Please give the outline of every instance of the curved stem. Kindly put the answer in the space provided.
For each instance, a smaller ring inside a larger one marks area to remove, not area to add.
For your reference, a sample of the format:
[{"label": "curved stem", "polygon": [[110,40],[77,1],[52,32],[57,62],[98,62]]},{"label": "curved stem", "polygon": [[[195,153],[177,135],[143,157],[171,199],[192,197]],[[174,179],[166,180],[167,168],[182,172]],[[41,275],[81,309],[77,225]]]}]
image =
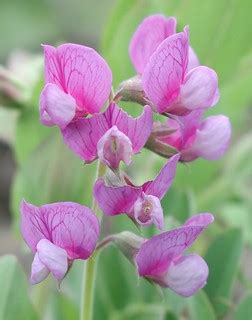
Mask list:
[{"label": "curved stem", "polygon": [[[86,261],[85,260],[84,267],[83,277],[82,292],[81,305],[80,320],[92,320],[93,318],[94,291],[95,285],[96,272],[98,261],[99,255],[96,251],[93,256]],[[106,166],[100,162],[98,162],[97,171],[97,178],[98,178],[104,175],[106,171]],[[98,206],[95,200],[93,200],[92,209],[101,221],[101,219]]]}]

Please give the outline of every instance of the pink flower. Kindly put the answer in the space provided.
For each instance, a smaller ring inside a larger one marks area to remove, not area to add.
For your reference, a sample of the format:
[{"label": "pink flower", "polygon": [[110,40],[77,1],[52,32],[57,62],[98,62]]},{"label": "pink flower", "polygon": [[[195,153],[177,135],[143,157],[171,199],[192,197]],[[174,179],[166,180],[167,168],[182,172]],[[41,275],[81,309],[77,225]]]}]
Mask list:
[{"label": "pink flower", "polygon": [[139,275],[149,279],[163,287],[169,288],[178,294],[185,297],[193,295],[200,289],[206,285],[209,271],[206,262],[199,255],[195,254],[184,255],[184,251],[190,247],[207,226],[213,222],[214,218],[210,213],[203,213],[202,214],[196,215],[187,220],[182,227],[165,232],[155,236],[149,240],[145,241],[141,246],[134,258]]},{"label": "pink flower", "polygon": [[[192,161],[199,157],[201,157],[207,160],[216,160],[222,157],[225,153],[229,145],[231,137],[231,125],[229,120],[225,115],[210,116],[203,120],[202,119],[202,110],[190,112],[189,115],[172,119],[168,119],[167,124],[167,128],[174,129],[175,132],[165,137],[160,137],[159,140],[175,148],[180,152],[181,156],[180,161]],[[155,127],[161,126],[164,130],[163,124],[157,123]]]},{"label": "pink flower", "polygon": [[32,284],[36,284],[44,280],[50,272],[59,282],[63,279],[72,263],[76,259],[88,259],[95,249],[99,234],[99,221],[92,211],[88,208],[79,204],[71,202],[66,202],[49,204],[38,207],[28,203],[23,200],[20,207],[21,213],[21,230],[24,240],[35,255],[32,265],[31,272],[31,276],[30,280]]},{"label": "pink flower", "polygon": [[149,181],[139,187],[129,184],[121,187],[109,186],[106,185],[103,179],[97,180],[94,187],[94,196],[100,207],[104,213],[109,216],[112,216],[125,213],[138,224],[142,226],[148,226],[154,223],[159,229],[163,228],[164,221],[163,216],[163,212],[160,201],[170,187],[175,176],[176,166],[180,155],[174,155],[161,170],[157,177],[153,181]]},{"label": "pink flower", "polygon": [[183,32],[172,35],[167,38],[162,42],[151,56],[146,67],[144,69],[142,77],[142,83],[143,89],[147,97],[154,105],[154,109],[159,113],[165,113],[179,115],[184,115],[196,109],[205,109],[214,105],[218,102],[219,95],[218,86],[218,77],[214,70],[204,66],[198,66],[188,71],[188,58],[189,54],[188,35],[188,30],[186,27]]},{"label": "pink flower", "polygon": [[111,90],[112,76],[111,71],[105,60],[94,50],[91,48],[75,44],[64,44],[56,48],[48,45],[44,45],[45,63],[45,80],[46,84],[41,94],[40,101],[40,119],[43,124],[48,126],[57,125],[61,128],[64,128],[73,120],[87,115],[96,113],[100,111],[103,105],[108,98]]},{"label": "pink flower", "polygon": [[[175,17],[167,17],[157,14],[146,17],[138,27],[133,36],[130,43],[129,50],[129,54],[132,62],[136,70],[140,74],[142,74],[151,56],[162,42],[164,40],[170,36],[176,33],[176,26],[177,22]],[[190,46],[189,51],[189,61],[188,70],[198,66],[199,64],[198,58],[192,48]]]},{"label": "pink flower", "polygon": [[105,164],[114,169],[118,168],[120,161],[124,161],[127,165],[130,163],[132,155],[139,152],[145,144],[151,132],[153,121],[151,108],[148,106],[145,107],[142,115],[135,119],[131,117],[114,103],[111,103],[105,112],[100,114],[95,115],[91,118],[86,118],[80,119],[72,123],[62,130],[63,137],[65,142],[73,152],[74,152],[83,160],[88,164],[98,158]]}]

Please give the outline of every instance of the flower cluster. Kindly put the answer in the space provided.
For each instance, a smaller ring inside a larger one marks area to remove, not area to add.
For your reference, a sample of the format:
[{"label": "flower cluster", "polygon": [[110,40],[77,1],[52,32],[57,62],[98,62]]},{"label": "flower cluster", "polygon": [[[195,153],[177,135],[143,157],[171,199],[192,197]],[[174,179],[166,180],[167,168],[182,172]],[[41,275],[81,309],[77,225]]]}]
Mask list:
[{"label": "flower cluster", "polygon": [[[153,224],[161,231],[164,227],[164,217],[161,200],[170,188],[174,179],[179,161],[191,161],[199,157],[211,160],[217,159],[224,154],[228,146],[231,134],[229,119],[224,116],[212,116],[202,120],[204,111],[216,104],[219,98],[218,81],[215,71],[207,67],[199,65],[199,61],[194,51],[189,45],[189,31],[187,26],[183,32],[176,33],[176,18],[167,18],[161,15],[155,15],[146,18],[139,26],[133,36],[129,48],[129,54],[137,73],[135,77],[123,82],[114,96],[111,92],[112,74],[107,62],[93,49],[75,44],[65,44],[55,48],[48,45],[44,45],[45,67],[45,84],[40,99],[40,121],[47,126],[58,126],[66,145],[87,164],[98,160],[107,168],[106,173],[98,178],[94,185],[93,196],[104,215],[111,216],[125,213],[138,227],[147,227]],[[59,282],[64,278],[75,259],[88,259],[99,246],[108,241],[104,238],[98,246],[100,222],[94,211],[77,203],[67,202],[49,204],[37,207],[22,200],[21,207],[21,230],[24,239],[34,254],[31,273],[31,283],[36,284],[45,279],[50,272]],[[136,267],[139,276],[147,278],[163,287],[168,287],[182,296],[190,296],[205,285],[208,275],[207,263],[197,254],[183,255],[186,250],[213,220],[213,216],[208,213],[202,213],[192,217],[179,228],[164,232],[149,239],[142,238],[128,232],[108,236],[109,241],[114,242]],[[135,154],[139,153],[144,146],[168,159],[155,179],[138,186],[120,169],[120,163],[130,164]],[[117,103],[121,100],[130,100],[144,105],[142,114],[137,118],[130,117]],[[164,117],[165,122],[153,122],[153,113],[159,114]]]}]

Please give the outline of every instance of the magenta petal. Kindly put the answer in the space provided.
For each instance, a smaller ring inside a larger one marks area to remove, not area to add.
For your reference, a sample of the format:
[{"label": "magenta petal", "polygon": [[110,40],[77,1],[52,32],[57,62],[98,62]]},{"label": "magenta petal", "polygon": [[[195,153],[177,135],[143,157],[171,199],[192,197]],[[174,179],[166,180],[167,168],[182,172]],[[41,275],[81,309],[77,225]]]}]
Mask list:
[{"label": "magenta petal", "polygon": [[106,117],[111,119],[110,126],[116,125],[118,129],[130,138],[132,145],[134,153],[138,152],[142,149],[146,142],[149,137],[152,130],[153,122],[152,110],[149,106],[145,106],[143,112],[139,117],[135,118],[129,116],[126,112],[121,109],[113,102],[105,113]]},{"label": "magenta petal", "polygon": [[129,138],[116,127],[118,126],[114,126],[106,132],[98,142],[97,144],[98,156],[101,161],[105,164],[112,168],[117,169],[119,166],[121,160],[127,165],[129,165],[131,161],[131,157],[133,153],[132,144]]},{"label": "magenta petal", "polygon": [[168,108],[171,103],[173,103],[178,96],[180,91],[180,86],[183,82],[188,62],[188,38],[187,29],[185,31],[171,36],[163,41],[152,55],[143,73],[142,82],[143,88],[149,100],[153,102],[156,108],[159,113],[168,112]]},{"label": "magenta petal", "polygon": [[21,232],[24,239],[26,243],[32,251],[33,252],[35,253],[37,244],[41,239],[46,238],[48,239],[50,237],[50,233],[48,231],[47,227],[44,222],[42,218],[40,208],[28,203],[24,200],[22,200],[21,203],[20,207],[21,217]]},{"label": "magenta petal", "polygon": [[225,153],[229,145],[231,137],[231,124],[228,118],[222,115],[216,116],[211,116],[204,120],[197,131],[195,140],[191,148],[187,152],[196,156],[201,157],[208,160],[217,160],[222,157]]},{"label": "magenta petal", "polygon": [[67,254],[66,250],[63,249],[55,245],[46,239],[41,239],[37,245],[37,251],[39,260],[40,260],[53,275],[58,281],[61,281],[64,277],[68,269],[68,263]]},{"label": "magenta petal", "polygon": [[114,103],[111,103],[105,112],[100,114],[95,115],[91,118],[80,119],[72,123],[63,130],[62,131],[63,137],[65,142],[73,152],[75,152],[79,157],[87,162],[91,162],[97,158],[97,143],[102,137],[111,127],[115,126],[130,139],[134,153],[138,152],[142,149],[148,138],[152,130],[152,112],[150,107],[146,106],[142,114],[137,118],[133,118],[121,109]]},{"label": "magenta petal", "polygon": [[81,111],[92,114],[100,111],[103,105],[108,98],[110,93],[112,80],[112,74],[110,69],[106,62],[96,51],[91,48],[75,44],[64,44],[56,48],[47,45],[44,46],[45,58],[45,68],[46,82],[55,84],[73,97]]},{"label": "magenta petal", "polygon": [[206,227],[214,221],[214,216],[212,214],[208,213],[199,213],[201,214],[194,215],[187,220],[184,224],[184,226],[188,226],[199,225]]},{"label": "magenta petal", "polygon": [[164,283],[171,289],[181,296],[188,297],[196,293],[199,289],[203,288],[206,284],[209,272],[208,267],[204,259],[199,256],[200,255],[193,254],[181,257],[171,264],[166,275],[163,278]]},{"label": "magenta petal", "polygon": [[191,46],[189,46],[189,52],[188,65],[187,70],[189,71],[194,68],[198,67],[200,65],[199,60],[195,52]]},{"label": "magenta petal", "polygon": [[36,253],[34,257],[34,259],[32,263],[31,272],[30,283],[34,285],[39,283],[45,279],[46,279],[50,272],[50,270],[41,262],[39,258],[38,253]]},{"label": "magenta petal", "polygon": [[169,36],[176,32],[176,19],[172,17],[168,18],[162,15],[151,15],[153,16],[146,17],[138,27],[133,36],[130,43],[129,50],[129,54],[132,62],[135,68],[138,73],[143,73],[145,67],[149,59],[160,43]]},{"label": "magenta petal", "polygon": [[54,203],[38,207],[34,206],[23,201],[21,204],[21,228],[24,239],[33,252],[35,252],[37,244],[43,238],[48,240],[57,246],[66,250],[69,259],[86,259],[94,252],[99,235],[99,221],[93,212],[88,208],[79,204],[71,202]]},{"label": "magenta petal", "polygon": [[141,197],[138,198],[134,204],[134,210],[133,208],[134,218],[139,225],[144,226],[148,226],[152,224],[155,224],[159,229],[163,229],[164,223],[163,209],[162,209],[160,201],[157,197],[151,195],[147,195],[143,193]]},{"label": "magenta petal", "polygon": [[180,154],[177,154],[170,158],[166,164],[161,170],[157,177],[152,181],[148,182],[143,185],[143,191],[147,194],[155,196],[159,198],[161,200],[170,187],[175,177],[176,171],[176,167],[180,157]]},{"label": "magenta petal", "polygon": [[181,87],[180,95],[176,104],[187,109],[192,110],[203,108],[207,108],[212,106],[218,102],[218,77],[215,71],[207,67],[201,66],[193,69],[186,75],[184,83]]},{"label": "magenta petal", "polygon": [[44,221],[46,221],[50,236],[49,240],[59,247],[64,248],[67,252],[69,259],[86,259],[94,252],[99,235],[99,222],[97,217],[89,208],[73,202],[62,202],[60,203],[56,203],[44,205],[40,208]]},{"label": "magenta petal", "polygon": [[54,124],[58,126],[63,129],[74,119],[76,108],[76,103],[74,99],[71,95],[67,94],[54,84],[47,84],[44,88],[41,94],[40,99],[40,120],[44,125],[48,125],[50,126]]},{"label": "magenta petal", "polygon": [[196,239],[205,228],[204,226],[200,225],[194,225],[192,226],[183,226],[179,228],[168,231],[155,236],[149,240],[146,241],[141,247],[136,257],[136,261],[138,269],[139,276],[159,276],[166,272],[173,259],[181,255],[185,249],[189,248]]},{"label": "magenta petal", "polygon": [[103,112],[102,114],[97,114],[90,118],[84,118],[73,122],[65,128],[62,132],[63,137],[64,141],[68,147],[82,159],[88,163],[94,161],[97,157],[97,144],[106,131],[110,129],[110,124],[107,120]]},{"label": "magenta petal", "polygon": [[134,203],[141,194],[142,190],[139,188],[130,186],[116,187],[112,187],[106,186],[103,180],[99,178],[96,182],[94,186],[93,193],[96,200],[105,215],[115,215],[123,213],[129,213],[132,211]]}]

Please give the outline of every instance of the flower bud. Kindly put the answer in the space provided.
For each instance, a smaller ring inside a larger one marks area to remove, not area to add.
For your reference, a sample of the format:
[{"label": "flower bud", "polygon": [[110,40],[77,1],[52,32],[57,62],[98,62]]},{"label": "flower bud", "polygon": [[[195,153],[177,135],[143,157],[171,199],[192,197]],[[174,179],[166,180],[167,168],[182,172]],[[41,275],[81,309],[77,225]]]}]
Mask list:
[{"label": "flower bud", "polygon": [[138,252],[141,246],[145,241],[145,239],[141,237],[140,237],[133,233],[128,231],[125,231],[118,234],[113,235],[113,241],[115,244],[119,249],[127,258],[127,259],[133,263],[134,263],[134,258],[135,256]]},{"label": "flower bud", "polygon": [[124,81],[120,84],[118,90],[115,95],[114,101],[116,101],[116,102],[120,100],[125,101],[132,101],[144,106],[144,105],[149,104],[149,101],[145,98],[145,94],[142,88],[141,77],[140,75],[137,75]]}]

